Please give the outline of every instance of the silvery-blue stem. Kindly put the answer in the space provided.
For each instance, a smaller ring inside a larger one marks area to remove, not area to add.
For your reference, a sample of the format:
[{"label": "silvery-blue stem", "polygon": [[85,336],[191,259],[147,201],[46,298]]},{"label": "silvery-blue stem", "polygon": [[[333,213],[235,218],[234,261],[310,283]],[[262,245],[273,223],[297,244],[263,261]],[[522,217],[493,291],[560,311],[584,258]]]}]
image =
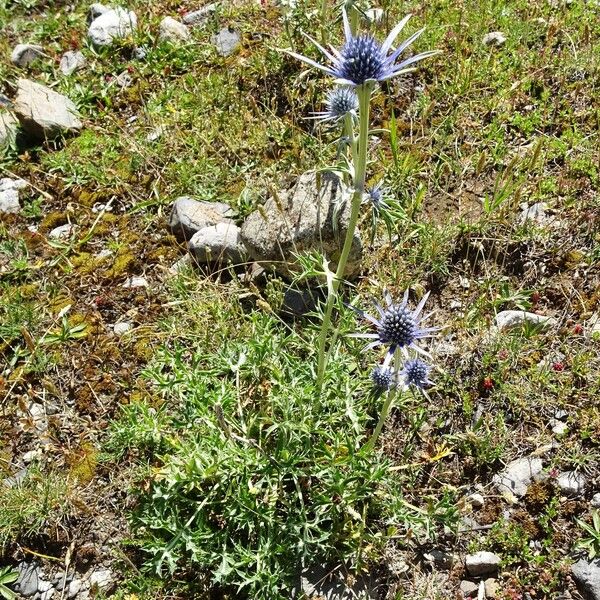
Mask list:
[{"label": "silvery-blue stem", "polygon": [[374,83],[368,82],[357,87],[356,91],[359,99],[359,129],[358,146],[356,154],[356,163],[354,164],[353,193],[351,201],[351,211],[344,243],[332,284],[328,292],[323,320],[321,327],[318,344],[317,393],[321,390],[327,360],[329,352],[325,351],[327,336],[331,323],[331,318],[335,299],[344,276],[354,237],[365,187],[370,114],[370,101]]},{"label": "silvery-blue stem", "polygon": [[[373,450],[387,418],[392,405],[397,394],[397,385],[394,384],[388,393],[382,408],[378,422],[368,442],[364,445],[363,449],[368,452]],[[397,352],[394,361],[394,373],[397,374],[400,370],[400,359],[399,352]]]}]

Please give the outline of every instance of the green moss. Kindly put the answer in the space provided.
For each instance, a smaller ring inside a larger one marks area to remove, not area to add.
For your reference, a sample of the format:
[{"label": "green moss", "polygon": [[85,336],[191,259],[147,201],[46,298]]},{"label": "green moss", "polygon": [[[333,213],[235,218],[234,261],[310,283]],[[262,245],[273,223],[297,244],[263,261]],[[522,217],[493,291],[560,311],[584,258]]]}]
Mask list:
[{"label": "green moss", "polygon": [[122,275],[130,274],[138,270],[139,266],[139,261],[136,255],[133,252],[127,251],[117,255],[111,267],[106,271],[105,275],[110,278],[118,278],[124,276]]},{"label": "green moss", "polygon": [[44,217],[40,223],[39,230],[41,233],[45,233],[57,227],[65,224],[69,222],[68,216],[65,212],[57,211],[52,211]]}]

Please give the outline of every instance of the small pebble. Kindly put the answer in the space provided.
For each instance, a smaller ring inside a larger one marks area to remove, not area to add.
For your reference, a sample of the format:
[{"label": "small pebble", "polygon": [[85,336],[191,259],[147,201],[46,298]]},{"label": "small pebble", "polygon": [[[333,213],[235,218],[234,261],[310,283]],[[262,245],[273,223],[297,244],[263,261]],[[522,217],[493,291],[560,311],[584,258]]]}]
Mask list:
[{"label": "small pebble", "polygon": [[494,31],[487,34],[482,38],[482,43],[487,46],[494,46],[498,47],[504,45],[506,41],[506,37],[503,33],[498,31]]},{"label": "small pebble", "polygon": [[26,452],[24,455],[23,453],[22,459],[25,464],[28,464],[32,462],[37,459],[41,458],[43,455],[42,451],[38,449]]},{"label": "small pebble", "polygon": [[472,598],[477,596],[479,588],[478,584],[467,580],[463,580],[460,584],[459,588],[461,592],[465,598]]},{"label": "small pebble", "polygon": [[129,322],[120,322],[115,324],[113,330],[115,334],[115,335],[120,336],[124,335],[126,333],[132,329],[133,329],[133,324]]},{"label": "small pebble", "polygon": [[581,473],[573,471],[567,471],[560,474],[556,480],[561,492],[567,495],[578,495],[584,492],[587,482],[586,477]]},{"label": "small pebble", "polygon": [[471,504],[474,509],[482,509],[485,503],[485,500],[482,494],[478,493],[472,493],[468,498],[469,503]]},{"label": "small pebble", "polygon": [[75,225],[71,224],[65,224],[52,229],[47,236],[51,239],[59,240],[66,239],[70,238],[73,234],[75,230]]},{"label": "small pebble", "polygon": [[550,419],[550,425],[554,434],[559,436],[564,435],[568,431],[568,427],[566,423],[557,419]]},{"label": "small pebble", "polygon": [[149,287],[149,284],[146,278],[141,276],[133,276],[128,278],[126,282],[121,287],[128,288]]},{"label": "small pebble", "polygon": [[501,560],[499,556],[489,551],[481,551],[467,556],[465,560],[465,565],[469,574],[476,577],[488,574],[495,572],[499,568]]}]

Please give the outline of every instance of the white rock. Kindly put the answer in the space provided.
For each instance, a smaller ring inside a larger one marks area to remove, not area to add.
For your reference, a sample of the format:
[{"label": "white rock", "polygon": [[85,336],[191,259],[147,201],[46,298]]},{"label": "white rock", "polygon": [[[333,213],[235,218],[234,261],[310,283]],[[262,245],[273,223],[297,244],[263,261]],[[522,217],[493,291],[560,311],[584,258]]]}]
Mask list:
[{"label": "white rock", "polygon": [[131,75],[128,71],[123,71],[115,78],[115,82],[121,89],[125,89],[129,87],[133,84],[133,79]]},{"label": "white rock", "polygon": [[11,188],[4,190],[0,190],[0,213],[7,213],[16,214],[20,212],[19,193],[17,190]]},{"label": "white rock", "polygon": [[546,212],[548,205],[542,201],[529,206],[526,204],[521,205],[522,211],[519,216],[519,222],[523,224],[528,221],[532,221],[540,225],[546,224],[550,219]]},{"label": "white rock", "polygon": [[586,477],[581,473],[573,471],[567,471],[560,474],[557,478],[557,484],[563,494],[570,495],[578,495],[584,492],[587,482]]},{"label": "white rock", "polygon": [[501,560],[499,556],[491,552],[485,551],[481,551],[467,556],[465,560],[465,566],[470,575],[475,576],[480,576],[492,573],[496,571],[500,565]]},{"label": "white rock", "polygon": [[473,508],[477,509],[481,509],[485,504],[485,500],[482,494],[478,493],[472,493],[468,498],[469,503],[471,504]]},{"label": "white rock", "polygon": [[198,10],[190,12],[184,15],[183,19],[183,23],[189,26],[199,26],[205,24],[208,20],[217,7],[216,2],[211,4],[207,5]]},{"label": "white rock", "polygon": [[487,46],[501,46],[505,44],[506,40],[505,36],[502,32],[498,31],[494,31],[487,34],[482,38],[482,43]]},{"label": "white rock", "polygon": [[557,419],[550,419],[550,425],[554,434],[560,436],[565,434],[568,430],[567,424]]},{"label": "white rock", "polygon": [[107,248],[102,250],[94,256],[98,259],[102,260],[109,257],[113,255],[113,251]]},{"label": "white rock", "polygon": [[240,234],[240,228],[234,224],[228,223],[219,223],[216,225],[202,228],[192,237],[188,244],[189,249],[194,258],[199,262],[203,263],[212,262],[231,262],[235,264],[244,262],[247,253]]},{"label": "white rock", "polygon": [[235,30],[231,28],[222,28],[217,35],[212,36],[212,43],[216,46],[218,54],[224,57],[226,57],[234,53],[238,48],[240,46],[241,38],[240,34]]},{"label": "white rock", "polygon": [[127,288],[149,287],[149,284],[146,278],[141,276],[133,276],[129,278],[125,282],[122,287]]},{"label": "white rock", "polygon": [[8,189],[21,190],[27,187],[28,183],[22,179],[2,178],[0,181],[0,192]]},{"label": "white rock", "polygon": [[489,578],[484,581],[485,597],[491,600],[498,598],[500,595],[500,587],[496,579],[492,578]]},{"label": "white rock", "polygon": [[376,25],[382,22],[385,14],[383,8],[372,8],[365,11],[365,16],[368,22]]},{"label": "white rock", "polygon": [[48,591],[53,588],[52,583],[48,581],[44,580],[40,580],[38,583],[38,592],[43,593]]},{"label": "white rock", "polygon": [[43,85],[26,79],[20,79],[17,84],[17,93],[14,103],[14,111],[24,131],[41,140],[54,137],[63,134],[78,132],[82,126],[76,106],[71,100]]},{"label": "white rock", "polygon": [[35,449],[37,450],[32,450],[27,452],[23,454],[22,459],[25,464],[28,464],[35,460],[36,460],[42,457],[43,455],[42,451],[39,449]]},{"label": "white rock", "polygon": [[520,310],[508,310],[500,312],[496,315],[495,320],[497,327],[501,331],[521,326],[527,323],[534,325],[541,326],[545,328],[554,326],[558,323],[554,318]]},{"label": "white rock", "polygon": [[600,600],[600,560],[597,559],[590,562],[583,558],[571,566],[571,570],[573,577],[577,583],[579,588],[584,592],[584,598],[591,600]]},{"label": "white rock", "polygon": [[57,227],[53,229],[48,233],[48,237],[52,239],[58,240],[62,240],[70,238],[74,234],[75,230],[75,225],[68,223]]},{"label": "white rock", "polygon": [[167,15],[161,22],[159,28],[159,39],[162,41],[166,41],[174,43],[189,41],[191,39],[191,35],[186,25]]},{"label": "white rock", "polygon": [[78,70],[84,67],[86,63],[86,59],[84,55],[79,51],[68,51],[62,56],[59,67],[61,71],[64,75],[69,75]]},{"label": "white rock", "polygon": [[69,584],[67,590],[67,598],[71,599],[73,598],[77,598],[85,583],[80,579],[73,579]]},{"label": "white rock", "polygon": [[595,493],[591,501],[591,506],[596,509],[600,508],[600,493]]},{"label": "white rock", "polygon": [[133,57],[137,60],[144,60],[146,57],[148,52],[146,47],[142,46],[138,47],[136,47],[133,52]]},{"label": "white rock", "polygon": [[[299,271],[297,253],[319,251],[331,260],[329,267],[334,271],[336,267],[335,261],[339,256],[342,243],[349,224],[351,204],[349,200],[351,191],[338,176],[332,173],[322,173],[306,172],[299,177],[292,188],[281,190],[246,218],[242,226],[242,237],[251,257],[265,267],[272,267],[286,277],[291,276]],[[354,275],[361,269],[363,248],[359,232],[355,231],[346,270],[346,277]]]},{"label": "white rock", "polygon": [[108,46],[115,40],[121,39],[133,34],[137,27],[137,18],[134,12],[118,7],[105,12],[92,21],[88,30],[88,35],[92,43],[97,46]]},{"label": "white rock", "polygon": [[88,16],[89,22],[91,22],[103,14],[108,12],[112,9],[100,3],[93,3],[90,7],[88,11]]},{"label": "white rock", "polygon": [[31,44],[18,44],[13,50],[11,54],[11,62],[15,65],[22,68],[26,67],[36,60],[44,55],[44,50],[42,46]]},{"label": "white rock", "polygon": [[89,578],[89,583],[92,588],[96,586],[101,590],[111,587],[114,581],[114,576],[111,570],[106,568],[102,568],[92,572]]},{"label": "white rock", "polygon": [[534,478],[540,474],[543,468],[543,464],[541,458],[534,458],[528,457],[514,460],[507,466],[503,472],[494,476],[493,481],[500,491],[512,494],[518,497],[522,497],[526,494],[528,486]]},{"label": "white rock", "polygon": [[133,329],[133,324],[129,322],[119,322],[114,325],[113,330],[116,336],[121,336]]},{"label": "white rock", "polygon": [[222,223],[234,224],[230,217],[234,214],[231,208],[228,204],[221,202],[213,202],[199,201],[187,196],[183,196],[176,199],[174,202],[169,221],[169,228],[179,241],[190,240],[196,232],[205,227],[213,226]]},{"label": "white rock", "polygon": [[464,598],[473,598],[477,597],[479,588],[479,584],[466,580],[462,580],[459,586],[459,590]]},{"label": "white rock", "polygon": [[159,139],[165,133],[166,129],[164,126],[159,126],[156,128],[146,136],[146,140],[149,142],[153,142]]}]

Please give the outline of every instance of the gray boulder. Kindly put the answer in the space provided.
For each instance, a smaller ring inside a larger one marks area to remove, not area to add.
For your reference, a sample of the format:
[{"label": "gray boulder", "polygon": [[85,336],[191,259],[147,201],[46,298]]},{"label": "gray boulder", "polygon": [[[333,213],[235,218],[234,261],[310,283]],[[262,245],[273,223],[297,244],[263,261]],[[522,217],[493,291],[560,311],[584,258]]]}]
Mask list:
[{"label": "gray boulder", "polygon": [[231,28],[222,28],[217,35],[212,36],[212,42],[216,47],[218,54],[224,57],[226,57],[234,53],[240,45],[241,39],[240,33]]},{"label": "gray boulder", "polygon": [[492,552],[485,551],[481,551],[465,557],[465,565],[469,574],[476,577],[489,574],[495,572],[499,568],[501,561],[500,557]]},{"label": "gray boulder", "polygon": [[191,39],[191,35],[186,25],[167,15],[161,22],[159,26],[159,38],[161,41],[165,41],[173,43],[177,43],[189,41]]},{"label": "gray boulder", "polygon": [[552,317],[537,314],[520,310],[507,310],[501,312],[496,315],[495,319],[497,327],[501,331],[523,326],[529,324],[546,328],[556,325],[556,320]]},{"label": "gray boulder", "polygon": [[557,480],[557,484],[562,493],[568,495],[575,496],[583,493],[587,484],[587,480],[584,474],[574,471],[567,471],[558,475]]},{"label": "gray boulder", "polygon": [[101,47],[108,46],[116,40],[121,39],[133,34],[137,27],[137,18],[134,12],[118,7],[113,9],[110,9],[93,20],[88,30],[88,35],[92,43],[96,46]]},{"label": "gray boulder", "polygon": [[531,481],[541,473],[543,466],[541,458],[532,458],[528,457],[518,459],[513,461],[507,466],[503,472],[494,476],[493,480],[501,492],[512,494],[518,497],[524,496]]},{"label": "gray boulder", "polygon": [[38,591],[38,587],[39,581],[42,575],[41,571],[36,564],[23,561],[18,565],[17,569],[19,573],[19,576],[14,585],[14,590],[23,597],[27,597],[34,596]]},{"label": "gray boulder", "polygon": [[[294,254],[316,250],[324,252],[328,260],[332,261],[330,268],[334,269],[340,254],[350,215],[350,193],[339,177],[331,173],[322,173],[319,178],[315,173],[308,172],[301,175],[295,186],[291,190],[279,192],[276,199],[271,197],[260,209],[250,214],[242,226],[242,238],[252,258],[266,265],[272,265],[280,274],[287,275],[297,271]],[[362,253],[362,245],[358,232],[355,233],[346,272],[347,276],[357,273]],[[336,218],[337,227],[333,226]]]},{"label": "gray boulder", "polygon": [[194,27],[200,26],[206,23],[217,7],[216,2],[211,4],[207,5],[198,10],[187,13],[182,19],[184,24],[189,26]]},{"label": "gray boulder", "polygon": [[39,58],[44,56],[44,50],[42,46],[31,44],[18,44],[13,50],[11,54],[11,62],[15,65],[22,68],[29,66],[32,63]]},{"label": "gray boulder", "polygon": [[43,85],[26,79],[20,79],[17,84],[17,92],[14,104],[14,111],[21,125],[22,129],[33,137],[40,140],[53,138],[63,134],[76,133],[83,127],[76,107],[71,100]]},{"label": "gray boulder", "polygon": [[217,225],[201,228],[191,239],[188,245],[189,249],[195,260],[201,263],[220,262],[238,264],[246,261],[246,249],[242,241],[240,234],[240,228],[231,223],[218,223]]},{"label": "gray boulder", "polygon": [[573,577],[584,597],[588,600],[600,600],[600,558],[588,563],[585,559],[581,559],[572,565],[571,569]]},{"label": "gray boulder", "polygon": [[216,225],[219,223],[226,223],[233,224],[233,222],[229,217],[233,216],[233,212],[231,208],[228,204],[220,202],[211,202],[199,201],[187,196],[183,196],[176,199],[173,206],[169,222],[169,228],[179,241],[190,240],[196,232],[203,228]]},{"label": "gray boulder", "polygon": [[68,51],[62,56],[59,67],[61,71],[64,75],[69,75],[78,70],[84,67],[86,63],[86,59],[84,55],[79,51]]}]

